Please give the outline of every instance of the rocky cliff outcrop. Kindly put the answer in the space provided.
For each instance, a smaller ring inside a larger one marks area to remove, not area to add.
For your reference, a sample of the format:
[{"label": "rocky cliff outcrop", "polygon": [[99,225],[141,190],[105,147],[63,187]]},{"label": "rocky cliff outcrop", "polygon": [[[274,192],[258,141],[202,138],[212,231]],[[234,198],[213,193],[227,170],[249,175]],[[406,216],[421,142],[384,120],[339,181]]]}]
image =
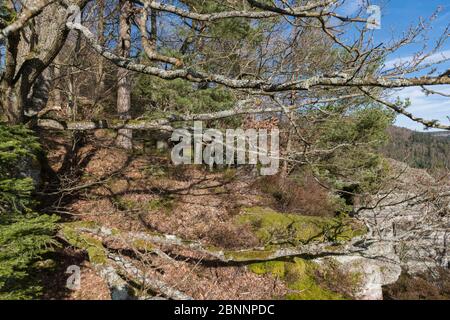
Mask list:
[{"label": "rocky cliff outcrop", "polygon": [[436,267],[448,267],[450,259],[449,251],[450,231],[449,203],[450,189],[448,180],[442,179],[435,179],[423,170],[411,168],[404,164],[396,161],[391,161],[391,165],[395,178],[390,181],[387,188],[362,202],[357,211],[357,217],[366,224],[369,229],[366,240],[369,244],[366,251],[359,256],[342,256],[333,258],[340,262],[345,269],[356,270],[364,275],[359,297],[363,299],[382,299],[381,287],[396,281],[402,270],[412,274],[422,272],[427,272]]},{"label": "rocky cliff outcrop", "polygon": [[359,218],[363,220],[370,230],[370,236],[375,240],[383,240],[391,243],[400,261],[401,266],[409,272],[413,273],[422,272],[434,267],[448,267],[450,259],[448,244],[450,240],[450,204],[449,200],[450,192],[450,186],[447,179],[435,179],[424,170],[408,168],[405,164],[393,161],[391,165],[397,177],[392,181],[387,189],[374,196],[359,212]]},{"label": "rocky cliff outcrop", "polygon": [[354,274],[358,276],[358,282],[355,287],[355,298],[363,300],[379,300],[383,299],[382,286],[396,282],[402,271],[400,260],[391,243],[387,242],[378,242],[368,247],[369,248],[361,254],[347,255],[315,259],[314,261],[321,265],[325,265],[331,263],[337,263],[342,272]]},{"label": "rocky cliff outcrop", "polygon": [[408,167],[406,164],[392,160],[390,163],[394,178],[387,183],[387,187],[377,194],[366,198],[355,210],[357,219],[364,222],[369,230],[361,244],[366,250],[351,254],[315,259],[314,261],[325,267],[329,262],[337,263],[344,272],[360,275],[359,282],[355,297],[359,299],[383,299],[382,287],[397,281],[402,271],[412,274],[427,272],[438,267],[448,268],[450,259],[449,249],[450,233],[450,208],[448,199],[450,195],[450,186],[448,180],[434,178],[425,171]]}]

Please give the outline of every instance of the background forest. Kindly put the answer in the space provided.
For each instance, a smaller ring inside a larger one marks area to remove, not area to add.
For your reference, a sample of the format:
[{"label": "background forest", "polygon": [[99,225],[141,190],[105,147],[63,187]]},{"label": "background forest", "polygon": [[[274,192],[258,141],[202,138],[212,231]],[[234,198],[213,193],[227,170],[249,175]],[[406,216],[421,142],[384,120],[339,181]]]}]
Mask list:
[{"label": "background forest", "polygon": [[429,169],[448,169],[450,166],[450,145],[450,135],[445,132],[438,132],[430,133],[416,132],[402,128],[393,127],[388,130],[390,137],[390,143],[383,148],[383,153],[387,156],[400,161],[403,161],[416,168]]}]

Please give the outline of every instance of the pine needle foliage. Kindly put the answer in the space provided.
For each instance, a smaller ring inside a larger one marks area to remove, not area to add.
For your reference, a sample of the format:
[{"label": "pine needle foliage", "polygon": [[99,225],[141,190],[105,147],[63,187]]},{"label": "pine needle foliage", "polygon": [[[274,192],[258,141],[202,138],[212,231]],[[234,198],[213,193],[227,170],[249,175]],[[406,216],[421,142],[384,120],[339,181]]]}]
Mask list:
[{"label": "pine needle foliage", "polygon": [[52,236],[55,230],[57,217],[39,214],[33,210],[34,203],[33,196],[35,185],[33,179],[28,176],[24,167],[36,160],[36,156],[40,151],[39,144],[31,131],[21,126],[10,126],[0,125],[0,300],[7,299],[29,299],[37,297],[41,289],[32,279],[33,273],[33,264],[44,254],[57,244]]}]

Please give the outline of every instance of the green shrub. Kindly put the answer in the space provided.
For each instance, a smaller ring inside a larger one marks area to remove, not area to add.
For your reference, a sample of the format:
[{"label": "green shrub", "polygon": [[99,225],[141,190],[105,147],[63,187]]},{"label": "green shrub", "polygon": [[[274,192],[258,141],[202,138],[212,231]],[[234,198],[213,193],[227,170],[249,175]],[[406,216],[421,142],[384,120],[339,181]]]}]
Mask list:
[{"label": "green shrub", "polygon": [[0,125],[0,299],[27,299],[35,297],[41,289],[32,278],[32,265],[56,243],[52,237],[56,224],[57,217],[45,215],[41,215],[33,211],[33,200],[32,195],[35,187],[32,179],[20,172],[25,163],[29,161],[36,161],[36,155],[40,150],[36,139],[30,131],[21,126],[8,126]]},{"label": "green shrub", "polygon": [[261,178],[256,182],[256,186],[263,192],[271,196],[274,200],[276,209],[282,212],[299,213],[305,215],[329,217],[334,216],[336,212],[339,212],[342,206],[334,200],[326,189],[321,186],[309,175],[293,178],[275,175],[273,176],[265,176]]}]

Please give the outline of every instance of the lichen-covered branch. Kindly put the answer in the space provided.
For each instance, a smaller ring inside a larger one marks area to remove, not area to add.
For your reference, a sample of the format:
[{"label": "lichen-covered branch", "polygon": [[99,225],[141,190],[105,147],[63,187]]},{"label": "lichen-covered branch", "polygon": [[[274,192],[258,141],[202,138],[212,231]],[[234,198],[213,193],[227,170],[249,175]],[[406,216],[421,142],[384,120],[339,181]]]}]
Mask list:
[{"label": "lichen-covered branch", "polygon": [[234,108],[227,110],[215,112],[198,114],[175,114],[169,115],[165,118],[150,120],[99,120],[71,121],[69,122],[61,120],[41,118],[37,120],[37,126],[44,129],[63,130],[77,130],[82,131],[100,129],[123,129],[148,130],[173,131],[173,127],[169,124],[175,122],[202,121],[221,119],[236,116],[243,115],[286,112],[286,110],[290,110],[297,109],[304,106],[317,104],[330,103],[343,100],[361,97],[359,94],[348,94],[336,98],[314,99],[296,104],[292,106],[281,106],[261,108],[253,108],[251,104],[254,101],[251,99],[239,101]]},{"label": "lichen-covered branch", "polygon": [[396,104],[379,98],[372,94],[366,89],[360,88],[362,92],[375,101],[382,104],[398,113],[403,115],[414,121],[422,124],[428,128],[434,128],[439,129],[450,130],[450,125],[446,125],[442,124],[437,120],[429,120],[418,117],[409,112],[404,108]]},{"label": "lichen-covered branch", "polygon": [[[61,229],[58,236],[63,239],[73,246],[85,250],[88,254],[90,262],[95,270],[106,282],[110,290],[112,300],[122,300],[135,299],[131,292],[133,287],[126,282],[120,275],[124,273],[126,277],[139,284],[142,283],[151,290],[172,299],[183,300],[191,300],[192,298],[177,290],[171,287],[162,281],[151,278],[145,275],[130,262],[126,260],[122,257],[109,251],[98,239],[90,235],[80,232],[75,228],[65,225]],[[106,229],[103,229],[106,234]]]},{"label": "lichen-covered branch", "polygon": [[158,121],[140,120],[121,120],[111,121],[107,120],[91,121],[77,121],[69,122],[51,119],[39,119],[37,122],[37,126],[44,129],[63,130],[74,130],[81,131],[99,129],[129,129],[152,130],[169,131],[173,131],[173,127],[166,123]]},{"label": "lichen-covered branch", "polygon": [[252,248],[240,250],[227,250],[220,248],[205,245],[198,241],[185,240],[173,235],[169,235],[139,232],[123,232],[96,225],[92,223],[88,227],[75,223],[70,227],[77,233],[94,235],[104,240],[114,240],[124,243],[132,248],[141,249],[148,251],[156,245],[163,246],[174,246],[190,250],[210,257],[225,263],[232,262],[244,262],[267,261],[282,258],[306,255],[309,256],[315,256],[348,254],[361,252],[365,249],[354,245],[354,244],[362,239],[355,237],[351,241],[339,243],[333,242],[312,242],[304,245],[282,248]]},{"label": "lichen-covered branch", "polygon": [[259,90],[265,92],[278,92],[294,90],[302,91],[311,89],[315,87],[363,87],[398,88],[428,85],[446,85],[450,84],[450,77],[446,76],[433,77],[433,76],[406,78],[404,77],[366,77],[350,79],[342,75],[329,77],[327,76],[315,76],[305,79],[282,82],[276,82],[264,79],[238,79],[230,78],[220,74],[213,74],[190,68],[171,70],[167,70],[135,62],[129,59],[123,58],[109,51],[98,43],[95,36],[91,33],[89,29],[78,23],[69,22],[67,24],[68,28],[80,31],[85,37],[95,51],[118,66],[133,71],[150,75],[169,80],[180,78],[195,82],[212,82],[236,89],[250,89]]},{"label": "lichen-covered branch", "polygon": [[142,285],[146,288],[148,288],[152,291],[160,293],[165,296],[172,299],[179,300],[193,300],[193,298],[187,295],[182,292],[171,287],[164,282],[157,279],[151,278],[147,276],[130,262],[121,256],[117,254],[110,253],[108,256],[115,264],[119,266],[123,273],[132,280]]},{"label": "lichen-covered branch", "polygon": [[[366,19],[345,17],[325,9],[338,1],[332,0],[319,1],[308,4],[302,6],[282,8],[264,4],[258,1],[250,0],[246,0],[253,8],[261,9],[260,11],[252,10],[241,10],[227,11],[211,13],[199,13],[186,10],[176,6],[162,3],[157,1],[143,0],[136,0],[133,2],[144,4],[152,9],[174,14],[181,17],[199,21],[210,22],[224,19],[237,18],[262,19],[267,18],[271,18],[283,15],[288,16],[307,18],[315,18],[327,16],[332,16],[344,21],[362,22],[366,22]],[[322,8],[322,10],[317,9]]]}]

